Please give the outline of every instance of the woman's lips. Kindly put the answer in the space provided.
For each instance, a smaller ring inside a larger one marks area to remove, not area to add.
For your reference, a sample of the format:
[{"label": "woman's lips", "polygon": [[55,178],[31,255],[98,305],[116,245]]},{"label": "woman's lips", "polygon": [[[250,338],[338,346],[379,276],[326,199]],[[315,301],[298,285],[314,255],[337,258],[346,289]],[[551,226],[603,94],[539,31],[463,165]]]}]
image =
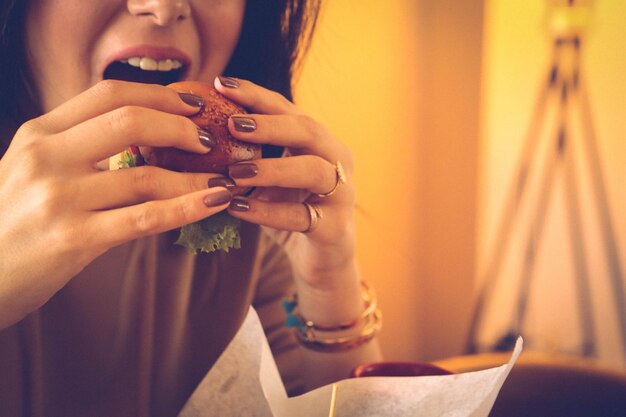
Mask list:
[{"label": "woman's lips", "polygon": [[183,68],[186,73],[191,65],[191,60],[189,56],[178,49],[173,47],[158,47],[146,45],[138,45],[117,51],[110,55],[105,61],[103,66],[100,71],[100,74],[104,74],[105,70],[114,62],[123,62],[140,69],[148,71],[168,71]]}]

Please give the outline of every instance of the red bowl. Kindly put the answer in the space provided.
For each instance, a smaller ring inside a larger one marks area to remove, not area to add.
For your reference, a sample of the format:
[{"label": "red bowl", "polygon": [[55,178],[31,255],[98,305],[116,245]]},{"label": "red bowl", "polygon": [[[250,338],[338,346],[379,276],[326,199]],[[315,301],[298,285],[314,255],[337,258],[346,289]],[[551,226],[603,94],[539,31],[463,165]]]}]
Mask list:
[{"label": "red bowl", "polygon": [[384,376],[388,377],[395,376],[422,376],[445,375],[453,374],[450,371],[428,363],[412,362],[390,362],[386,361],[356,366],[351,373],[352,378],[375,376]]}]

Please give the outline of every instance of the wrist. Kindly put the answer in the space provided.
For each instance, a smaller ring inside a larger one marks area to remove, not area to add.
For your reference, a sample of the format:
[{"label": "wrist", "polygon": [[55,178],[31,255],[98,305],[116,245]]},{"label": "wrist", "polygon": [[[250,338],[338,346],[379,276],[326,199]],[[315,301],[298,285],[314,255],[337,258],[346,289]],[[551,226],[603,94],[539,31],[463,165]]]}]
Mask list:
[{"label": "wrist", "polygon": [[292,259],[293,263],[297,268],[296,273],[312,284],[321,283],[320,287],[324,287],[324,283],[328,284],[333,282],[333,278],[341,275],[347,271],[348,272],[356,267],[356,241],[353,228],[347,226],[344,230],[336,232],[332,242],[324,241],[307,240],[303,251],[298,254],[298,259]]},{"label": "wrist", "polygon": [[331,273],[318,274],[315,278],[309,277],[296,280],[296,289],[298,301],[298,307],[301,314],[308,319],[323,325],[332,325],[342,322],[351,322],[363,312],[363,301],[361,295],[361,280],[354,260],[343,267],[335,270]]}]

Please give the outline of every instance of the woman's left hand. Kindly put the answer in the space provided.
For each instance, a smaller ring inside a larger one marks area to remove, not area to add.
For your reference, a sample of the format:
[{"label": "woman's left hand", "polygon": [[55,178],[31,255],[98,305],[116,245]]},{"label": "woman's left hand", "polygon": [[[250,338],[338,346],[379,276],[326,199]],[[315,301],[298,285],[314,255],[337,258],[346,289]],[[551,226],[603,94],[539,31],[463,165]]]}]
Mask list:
[{"label": "woman's left hand", "polygon": [[[325,128],[281,95],[243,80],[225,79],[222,84],[218,78],[215,83],[217,90],[248,109],[253,113],[229,118],[229,131],[238,139],[249,142],[282,146],[286,149],[282,158],[259,159],[230,166],[229,173],[238,186],[257,187],[248,198],[234,197],[228,210],[234,216],[263,226],[282,245],[291,261],[298,298],[298,311],[307,320],[319,326],[332,327],[358,322],[364,313],[361,282],[355,258],[355,226],[354,222],[355,192],[352,181],[354,165],[350,150]],[[358,364],[382,360],[375,340],[345,351],[330,354],[301,349],[308,388],[321,386],[345,377]],[[363,329],[360,324],[333,334],[357,340]],[[304,203],[318,207],[318,222],[312,226],[314,216]]]},{"label": "woman's left hand", "polygon": [[[224,95],[248,109],[252,113],[231,117],[228,130],[239,140],[261,144],[271,144],[285,147],[284,158],[261,159],[232,165],[229,170],[230,177],[240,186],[257,187],[249,197],[235,199],[229,209],[230,214],[243,220],[265,226],[283,245],[290,259],[300,283],[320,291],[332,290],[337,287],[354,287],[354,273],[343,273],[354,270],[355,230],[353,215],[355,200],[355,191],[351,180],[354,167],[352,155],[348,148],[326,129],[281,95],[244,80],[225,79],[223,83],[217,78],[214,85]],[[318,223],[311,229],[312,214],[304,202],[314,205],[319,209]],[[350,282],[338,282],[340,276],[351,276]],[[330,196],[319,196],[334,191]]]}]

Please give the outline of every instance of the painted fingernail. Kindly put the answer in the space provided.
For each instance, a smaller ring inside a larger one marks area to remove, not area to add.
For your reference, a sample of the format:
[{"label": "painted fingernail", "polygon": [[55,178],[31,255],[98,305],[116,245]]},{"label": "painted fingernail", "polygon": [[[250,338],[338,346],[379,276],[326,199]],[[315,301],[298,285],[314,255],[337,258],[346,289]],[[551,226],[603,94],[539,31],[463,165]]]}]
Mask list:
[{"label": "painted fingernail", "polygon": [[203,129],[199,128],[198,129],[198,134],[200,143],[204,146],[209,149],[213,149],[216,146],[217,142],[215,138],[207,131]]},{"label": "painted fingernail", "polygon": [[244,212],[249,210],[250,209],[250,205],[247,199],[242,197],[234,197],[231,201],[229,207],[231,210]]},{"label": "painted fingernail", "polygon": [[240,132],[251,132],[255,131],[257,127],[256,123],[254,119],[248,117],[232,116],[233,123],[236,130]]},{"label": "painted fingernail", "polygon": [[184,93],[180,92],[182,93],[178,93],[182,101],[189,105],[196,107],[202,107],[204,104],[204,99],[201,97],[194,94],[188,93]]},{"label": "painted fingernail", "polygon": [[241,178],[252,178],[258,174],[258,168],[256,164],[250,163],[238,163],[240,164],[230,165],[228,168],[230,177],[238,179]]},{"label": "painted fingernail", "polygon": [[232,88],[236,88],[240,87],[240,84],[235,78],[222,76],[218,76],[218,78],[221,84],[225,87]]},{"label": "painted fingernail", "polygon": [[232,198],[232,193],[227,190],[219,190],[221,191],[214,192],[205,196],[204,201],[203,199],[204,204],[208,207],[214,207],[222,205],[228,203]]},{"label": "painted fingernail", "polygon": [[208,186],[209,188],[216,187],[224,187],[228,189],[232,189],[236,186],[235,182],[232,179],[223,177],[218,177],[216,178],[212,178],[208,180]]}]

